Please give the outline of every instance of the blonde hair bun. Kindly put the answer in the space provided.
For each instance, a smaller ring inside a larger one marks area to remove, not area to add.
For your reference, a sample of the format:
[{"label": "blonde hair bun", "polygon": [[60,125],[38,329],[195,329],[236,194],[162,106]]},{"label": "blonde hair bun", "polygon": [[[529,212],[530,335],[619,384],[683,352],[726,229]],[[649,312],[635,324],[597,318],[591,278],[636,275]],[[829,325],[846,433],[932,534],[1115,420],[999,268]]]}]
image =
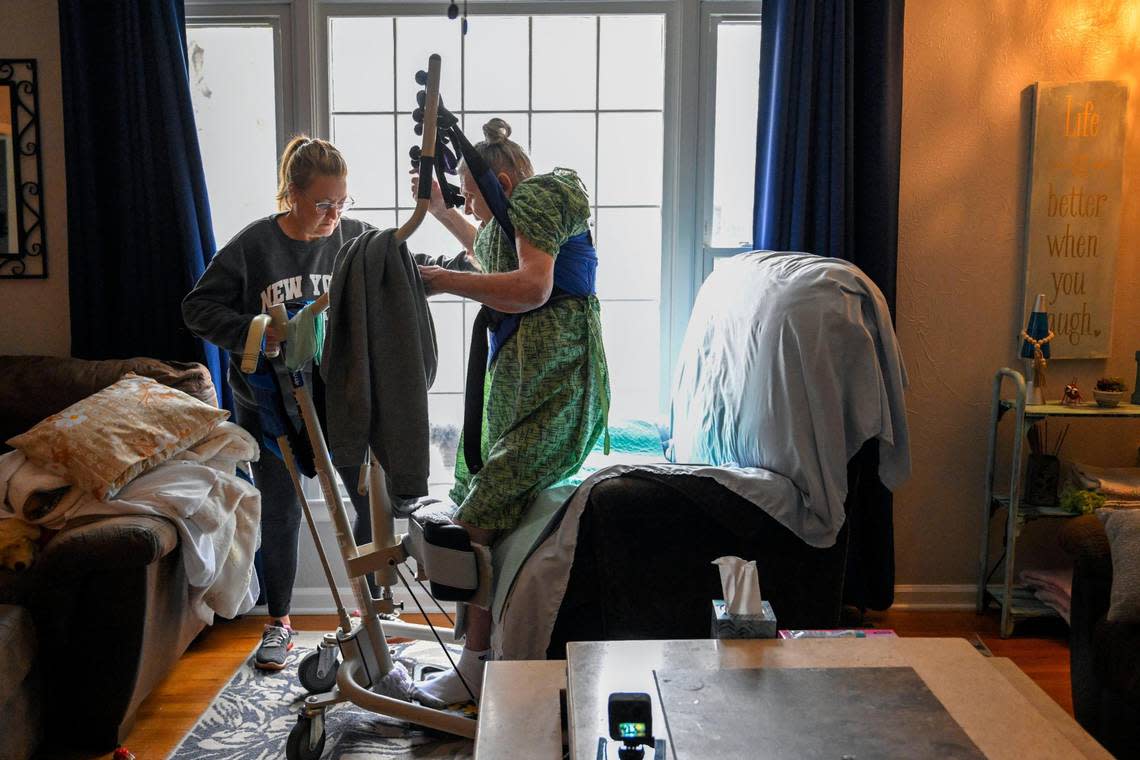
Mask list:
[{"label": "blonde hair bun", "polygon": [[484,124],[482,128],[484,136],[487,142],[491,144],[496,144],[508,141],[512,133],[510,125],[504,120],[498,117],[494,117]]},{"label": "blonde hair bun", "polygon": [[522,147],[509,139],[512,132],[510,125],[502,118],[493,117],[482,126],[484,140],[474,146],[482,158],[495,173],[506,173],[516,185],[523,180],[534,175],[533,164]]}]

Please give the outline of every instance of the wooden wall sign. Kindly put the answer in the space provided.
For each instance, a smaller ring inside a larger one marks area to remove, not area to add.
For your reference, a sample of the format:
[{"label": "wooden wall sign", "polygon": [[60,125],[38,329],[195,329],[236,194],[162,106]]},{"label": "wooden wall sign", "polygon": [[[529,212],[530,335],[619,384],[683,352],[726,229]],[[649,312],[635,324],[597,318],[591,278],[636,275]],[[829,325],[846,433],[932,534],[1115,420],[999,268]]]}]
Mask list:
[{"label": "wooden wall sign", "polygon": [[1020,330],[1037,294],[1044,293],[1051,329],[1057,334],[1051,346],[1052,359],[1109,357],[1113,317],[1114,277],[1119,235],[1127,89],[1123,83],[1106,81],[1062,84],[1038,83],[1033,87],[1033,122],[1031,130],[1030,178],[1026,233],[1027,263],[1024,309],[1016,330]]}]

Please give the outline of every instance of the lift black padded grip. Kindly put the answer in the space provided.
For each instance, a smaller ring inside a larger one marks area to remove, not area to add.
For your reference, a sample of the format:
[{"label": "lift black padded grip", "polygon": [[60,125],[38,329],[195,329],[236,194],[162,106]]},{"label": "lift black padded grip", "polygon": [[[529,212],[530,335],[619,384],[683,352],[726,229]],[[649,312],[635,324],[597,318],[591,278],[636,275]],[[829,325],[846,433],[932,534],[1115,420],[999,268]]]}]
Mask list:
[{"label": "lift black padded grip", "polygon": [[434,157],[421,155],[419,159],[419,181],[417,199],[430,200],[431,196],[435,161]]}]

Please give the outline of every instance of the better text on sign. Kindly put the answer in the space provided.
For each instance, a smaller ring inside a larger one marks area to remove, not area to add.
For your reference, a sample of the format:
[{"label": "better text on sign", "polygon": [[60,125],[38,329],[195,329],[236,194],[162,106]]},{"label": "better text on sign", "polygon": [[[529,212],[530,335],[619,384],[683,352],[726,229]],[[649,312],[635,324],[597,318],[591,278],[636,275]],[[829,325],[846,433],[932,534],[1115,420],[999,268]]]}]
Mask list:
[{"label": "better text on sign", "polygon": [[1127,88],[1119,82],[1089,82],[1066,84],[1036,84],[1031,159],[1031,179],[1026,240],[1028,249],[1025,302],[1027,314],[1037,293],[1044,293],[1051,329],[1057,334],[1051,345],[1052,358],[1104,358],[1110,354],[1115,268],[1120,224],[1121,186]]}]

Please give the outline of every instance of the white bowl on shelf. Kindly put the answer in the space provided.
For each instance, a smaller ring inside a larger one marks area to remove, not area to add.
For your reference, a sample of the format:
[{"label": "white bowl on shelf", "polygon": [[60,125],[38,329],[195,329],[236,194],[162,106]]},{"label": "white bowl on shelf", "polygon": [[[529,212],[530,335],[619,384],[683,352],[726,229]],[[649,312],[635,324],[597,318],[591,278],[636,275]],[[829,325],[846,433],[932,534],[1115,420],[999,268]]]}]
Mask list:
[{"label": "white bowl on shelf", "polygon": [[1092,393],[1097,404],[1102,407],[1116,407],[1121,401],[1125,395],[1125,391],[1109,391],[1099,390],[1094,388]]}]

